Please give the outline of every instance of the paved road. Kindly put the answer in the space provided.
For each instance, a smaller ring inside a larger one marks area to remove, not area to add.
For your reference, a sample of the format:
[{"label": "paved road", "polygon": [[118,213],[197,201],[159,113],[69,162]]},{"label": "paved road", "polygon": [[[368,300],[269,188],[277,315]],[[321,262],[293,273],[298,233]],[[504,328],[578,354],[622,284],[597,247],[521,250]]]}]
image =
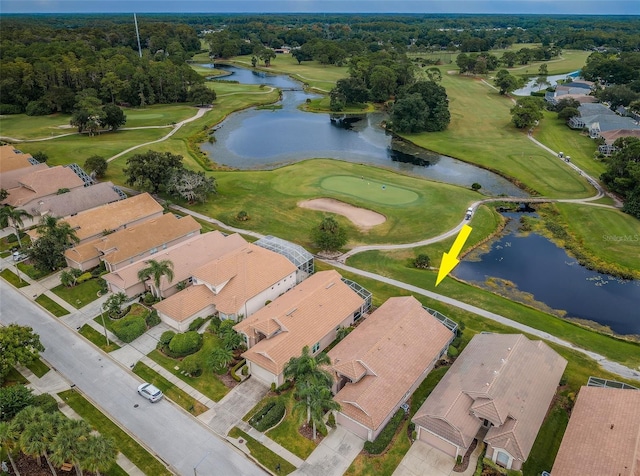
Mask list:
[{"label": "paved road", "polygon": [[267,474],[233,447],[225,443],[199,423],[173,404],[165,400],[153,405],[139,397],[135,390],[140,381],[133,375],[104,355],[66,326],[50,316],[5,282],[0,279],[0,323],[6,325],[14,322],[32,327],[40,336],[41,341],[46,348],[43,357],[65,377],[115,419],[140,441],[166,461],[174,471],[181,475],[192,475],[197,464],[197,475],[203,476],[222,475],[262,476]]}]

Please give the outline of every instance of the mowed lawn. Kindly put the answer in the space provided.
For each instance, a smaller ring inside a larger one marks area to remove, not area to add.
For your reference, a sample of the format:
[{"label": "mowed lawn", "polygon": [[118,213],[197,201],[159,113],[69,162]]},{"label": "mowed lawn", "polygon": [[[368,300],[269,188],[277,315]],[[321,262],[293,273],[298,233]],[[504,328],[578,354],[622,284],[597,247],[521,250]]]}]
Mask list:
[{"label": "mowed lawn", "polygon": [[[191,207],[197,211],[219,219],[228,224],[275,235],[295,241],[303,246],[312,247],[310,235],[312,227],[317,226],[327,213],[305,209],[298,206],[298,202],[308,199],[328,197],[383,214],[386,218],[386,222],[371,229],[367,232],[360,232],[345,218],[339,215],[333,215],[349,232],[349,246],[365,243],[403,243],[416,241],[442,233],[456,226],[463,218],[464,212],[471,202],[483,196],[463,188],[423,180],[368,166],[324,159],[313,159],[271,171],[217,171],[213,174],[218,182],[218,195],[206,204],[198,204]],[[351,181],[361,184],[369,182],[377,195],[367,196],[364,190],[356,195],[353,191],[328,189],[323,186],[326,180],[333,181],[332,177],[352,177]],[[409,203],[392,205],[371,200],[375,196],[383,197],[386,192],[396,190],[406,197],[417,197]],[[240,222],[235,219],[239,211],[246,211],[249,216],[249,221]],[[383,183],[388,190],[382,190]]]},{"label": "mowed lawn", "polygon": [[591,253],[605,261],[618,264],[634,270],[640,270],[640,220],[618,210],[568,203],[558,203],[557,206],[564,220],[575,235],[579,237],[582,245]]},{"label": "mowed lawn", "polygon": [[515,128],[511,123],[510,108],[514,106],[510,99],[499,95],[496,90],[476,78],[443,73],[442,85],[446,88],[450,102],[451,122],[446,131],[433,133],[407,134],[402,136],[422,147],[495,170],[515,179],[543,196],[565,198],[580,198],[594,195],[595,191],[586,181],[556,157],[537,146],[527,138],[527,132]]},{"label": "mowed lawn", "polygon": [[69,127],[70,114],[54,114],[46,116],[28,116],[25,114],[18,114],[14,115],[0,115],[0,135],[17,139],[31,139],[48,137],[52,137],[75,132],[78,129]]}]

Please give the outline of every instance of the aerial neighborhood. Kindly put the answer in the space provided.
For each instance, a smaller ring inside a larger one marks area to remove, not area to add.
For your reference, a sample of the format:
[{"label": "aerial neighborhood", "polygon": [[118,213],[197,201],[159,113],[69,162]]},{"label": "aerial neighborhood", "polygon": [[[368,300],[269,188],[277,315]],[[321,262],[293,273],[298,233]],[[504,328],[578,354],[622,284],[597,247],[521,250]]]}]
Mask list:
[{"label": "aerial neighborhood", "polygon": [[640,64],[638,15],[580,17],[580,26],[561,16],[303,13],[181,14],[172,19],[162,14],[3,16],[0,139],[0,475],[119,475],[484,476],[640,476]]}]

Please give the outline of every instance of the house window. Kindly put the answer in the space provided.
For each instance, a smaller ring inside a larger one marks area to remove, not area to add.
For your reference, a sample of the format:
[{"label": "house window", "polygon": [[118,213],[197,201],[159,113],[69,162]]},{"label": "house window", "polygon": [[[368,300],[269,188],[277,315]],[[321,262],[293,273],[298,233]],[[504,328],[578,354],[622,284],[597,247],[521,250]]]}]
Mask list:
[{"label": "house window", "polygon": [[312,353],[315,353],[319,351],[320,347],[320,343],[319,342],[315,344],[314,344],[312,349]]},{"label": "house window", "polygon": [[498,451],[497,454],[496,459],[496,463],[508,469],[510,468],[509,461],[510,463],[510,458],[508,454],[502,451]]}]

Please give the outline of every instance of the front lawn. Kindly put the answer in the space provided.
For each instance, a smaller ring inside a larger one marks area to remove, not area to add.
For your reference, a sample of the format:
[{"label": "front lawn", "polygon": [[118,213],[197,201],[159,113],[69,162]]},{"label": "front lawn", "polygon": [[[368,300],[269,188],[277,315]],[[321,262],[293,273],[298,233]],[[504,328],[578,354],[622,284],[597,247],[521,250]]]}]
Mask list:
[{"label": "front lawn", "polygon": [[[148,357],[204,395],[214,401],[219,401],[229,392],[229,388],[211,371],[207,370],[203,370],[202,374],[198,377],[191,377],[182,373],[180,370],[181,361],[167,356],[162,353],[157,349],[148,354]],[[220,339],[215,335],[206,331],[203,335],[203,346],[194,356],[201,361],[202,368],[207,369],[206,359],[216,347],[220,346]]]},{"label": "front lawn", "polygon": [[69,314],[69,311],[50,298],[44,294],[42,294],[36,298],[35,301],[37,303],[56,317],[60,317],[64,315]]},{"label": "front lawn", "polygon": [[39,358],[26,366],[31,372],[39,378],[43,377],[46,373],[50,371],[50,368]]},{"label": "front lawn", "polygon": [[18,269],[34,280],[39,280],[54,273],[52,272],[40,271],[32,264],[28,261],[24,261],[17,264]]},{"label": "front lawn", "polygon": [[10,284],[15,287],[18,288],[24,287],[30,284],[24,280],[9,269],[7,268],[0,272],[0,276],[4,279]]},{"label": "front lawn", "polygon": [[304,460],[310,455],[317,446],[314,442],[301,435],[298,430],[304,422],[303,412],[299,411],[294,414],[292,410],[296,401],[294,397],[294,391],[290,390],[278,396],[268,396],[261,400],[244,418],[247,422],[252,415],[262,408],[267,403],[271,401],[280,399],[285,403],[286,411],[286,415],[282,422],[274,428],[266,432],[266,435],[274,441]]},{"label": "front lawn", "polygon": [[68,390],[58,394],[70,407],[94,428],[104,436],[113,438],[116,442],[118,450],[149,476],[171,476],[172,473],[159,461],[124,431],[88,401],[80,394],[74,390]]},{"label": "front lawn", "polygon": [[82,326],[79,332],[80,334],[95,345],[100,348],[105,352],[109,353],[120,348],[119,346],[110,340],[108,345],[104,335],[94,329],[94,328],[87,324]]},{"label": "front lawn", "polygon": [[99,298],[98,294],[101,288],[98,279],[91,279],[89,280],[71,287],[67,287],[61,284],[53,288],[51,291],[77,309],[79,309]]},{"label": "front lawn", "polygon": [[13,367],[10,367],[9,371],[4,378],[2,385],[4,387],[6,387],[14,385],[21,384],[25,385],[29,383],[28,379],[27,379],[17,370]]},{"label": "front lawn", "polygon": [[228,436],[234,438],[241,438],[245,440],[247,447],[250,451],[251,455],[264,466],[276,474],[281,474],[286,475],[291,473],[297,469],[294,465],[269,449],[247,434],[235,426],[230,432]]},{"label": "front lawn", "polygon": [[208,410],[207,407],[196,400],[185,392],[146,365],[139,361],[133,368],[133,372],[147,382],[151,383],[161,390],[165,395],[168,398],[192,414],[196,416]]}]

